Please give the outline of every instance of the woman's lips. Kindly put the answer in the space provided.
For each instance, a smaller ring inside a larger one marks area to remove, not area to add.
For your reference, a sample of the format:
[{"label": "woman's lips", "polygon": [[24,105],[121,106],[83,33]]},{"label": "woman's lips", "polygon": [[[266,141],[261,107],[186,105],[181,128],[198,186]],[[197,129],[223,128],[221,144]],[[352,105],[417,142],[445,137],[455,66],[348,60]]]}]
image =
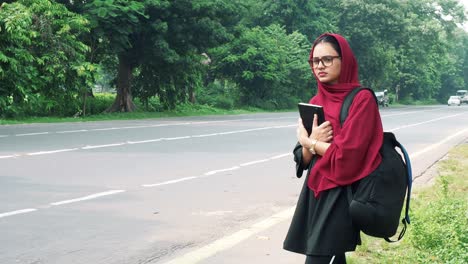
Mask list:
[{"label": "woman's lips", "polygon": [[319,72],[318,75],[319,77],[323,77],[327,75],[327,73],[325,72]]}]

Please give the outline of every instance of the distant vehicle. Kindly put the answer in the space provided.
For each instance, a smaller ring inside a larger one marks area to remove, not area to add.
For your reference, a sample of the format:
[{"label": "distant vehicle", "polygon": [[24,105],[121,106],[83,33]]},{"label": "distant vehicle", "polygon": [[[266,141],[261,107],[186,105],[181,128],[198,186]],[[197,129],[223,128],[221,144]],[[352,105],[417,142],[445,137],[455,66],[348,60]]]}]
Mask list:
[{"label": "distant vehicle", "polygon": [[389,103],[389,99],[386,93],[387,93],[387,90],[383,90],[385,91],[380,91],[374,92],[376,96],[378,101],[378,105],[384,107],[388,107]]},{"label": "distant vehicle", "polygon": [[447,103],[449,107],[450,106],[452,105],[456,105],[460,106],[461,105],[461,101],[459,96],[450,96],[450,98],[449,98]]},{"label": "distant vehicle", "polygon": [[468,104],[468,90],[458,90],[456,93],[456,95],[460,97],[461,104],[466,103]]}]

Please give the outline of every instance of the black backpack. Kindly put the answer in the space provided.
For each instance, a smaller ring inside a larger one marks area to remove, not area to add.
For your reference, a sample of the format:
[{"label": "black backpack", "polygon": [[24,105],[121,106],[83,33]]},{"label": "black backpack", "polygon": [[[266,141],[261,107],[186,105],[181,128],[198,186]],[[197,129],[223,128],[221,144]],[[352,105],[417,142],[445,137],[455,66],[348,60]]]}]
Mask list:
[{"label": "black backpack", "polygon": [[[354,184],[347,187],[348,199],[350,203],[349,210],[354,224],[367,235],[383,238],[389,242],[395,242],[400,240],[403,236],[406,230],[407,223],[410,224],[409,211],[409,207],[412,182],[412,174],[409,156],[404,148],[397,140],[394,134],[390,132],[384,132],[384,136],[383,143],[380,149],[382,160],[377,169],[367,176]],[[349,108],[356,94],[363,90],[369,90],[378,102],[372,89],[359,87],[353,90],[348,94],[343,103],[340,114],[340,121],[343,126],[348,114]],[[407,198],[404,218],[400,221],[404,224],[397,241],[393,241],[388,238],[396,234],[399,224],[399,220],[405,198],[405,193]],[[399,153],[397,152],[396,147],[400,149],[404,157],[404,161]]]}]

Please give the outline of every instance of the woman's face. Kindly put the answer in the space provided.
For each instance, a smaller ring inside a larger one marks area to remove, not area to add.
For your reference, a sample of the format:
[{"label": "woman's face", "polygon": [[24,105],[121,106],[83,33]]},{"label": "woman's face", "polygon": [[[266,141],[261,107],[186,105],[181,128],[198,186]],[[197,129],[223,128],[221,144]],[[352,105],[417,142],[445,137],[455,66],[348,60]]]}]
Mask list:
[{"label": "woman's face", "polygon": [[[338,83],[340,75],[341,67],[341,59],[336,51],[330,43],[321,42],[315,46],[313,53],[312,61],[318,62],[318,66],[316,63],[311,63],[314,73],[320,82],[328,84],[333,84]],[[324,63],[327,65],[325,67]]]}]

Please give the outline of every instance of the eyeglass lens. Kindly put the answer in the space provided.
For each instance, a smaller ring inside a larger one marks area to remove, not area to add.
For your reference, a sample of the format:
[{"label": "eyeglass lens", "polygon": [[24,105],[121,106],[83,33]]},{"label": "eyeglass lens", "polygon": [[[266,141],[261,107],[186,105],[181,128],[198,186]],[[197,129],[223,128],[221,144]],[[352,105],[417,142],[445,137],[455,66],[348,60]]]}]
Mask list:
[{"label": "eyeglass lens", "polygon": [[318,67],[320,62],[322,62],[323,66],[327,67],[332,65],[333,63],[334,58],[339,58],[339,56],[324,56],[320,58],[318,57],[316,57],[312,58],[312,62],[314,67]]}]

